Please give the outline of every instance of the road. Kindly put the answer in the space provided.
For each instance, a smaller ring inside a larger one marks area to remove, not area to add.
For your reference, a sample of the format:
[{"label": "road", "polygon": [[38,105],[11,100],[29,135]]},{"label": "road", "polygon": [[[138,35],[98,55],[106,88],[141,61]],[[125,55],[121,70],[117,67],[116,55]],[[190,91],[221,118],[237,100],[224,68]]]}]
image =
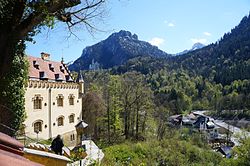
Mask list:
[{"label": "road", "polygon": [[[222,120],[214,120],[215,125],[216,125],[223,128],[228,129],[232,134],[233,132],[233,137],[232,135],[231,139],[235,144],[237,147],[239,144],[239,139],[243,137],[250,137],[250,132],[245,131],[235,126],[231,125],[227,123]],[[193,113],[206,116],[208,116],[204,114],[208,111],[194,111]],[[212,119],[214,118],[209,117]]]}]

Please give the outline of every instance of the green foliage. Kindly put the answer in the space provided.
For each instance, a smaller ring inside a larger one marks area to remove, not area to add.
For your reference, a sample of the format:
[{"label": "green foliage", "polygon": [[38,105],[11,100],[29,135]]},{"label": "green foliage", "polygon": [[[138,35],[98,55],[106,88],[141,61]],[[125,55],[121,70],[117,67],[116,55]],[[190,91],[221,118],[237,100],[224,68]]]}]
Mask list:
[{"label": "green foliage", "polygon": [[242,143],[238,146],[233,148],[233,157],[230,159],[224,159],[220,164],[220,165],[225,166],[249,166],[250,164],[250,138],[243,138],[245,139],[241,139],[240,143]]},{"label": "green foliage", "polygon": [[[12,67],[8,73],[6,75],[8,76],[1,79],[2,82],[1,85],[3,89],[0,90],[1,94],[0,93],[1,101],[5,101],[2,103],[5,103],[4,107],[6,107],[9,112],[8,115],[5,116],[7,120],[10,117],[6,117],[9,115],[11,115],[8,125],[11,128],[15,130],[10,132],[12,133],[10,134],[15,134],[15,133],[21,126],[25,119],[26,114],[25,113],[24,103],[25,101],[24,97],[25,93],[25,87],[27,83],[28,77],[28,63],[25,56],[24,55],[24,45],[21,41],[16,47],[16,54],[14,59],[12,63]],[[1,116],[5,117],[4,115]]]},{"label": "green foliage", "polygon": [[[192,110],[202,110],[206,109],[215,110],[217,114],[222,110],[236,110],[240,109],[249,110],[250,108],[249,96],[250,90],[250,79],[238,80],[233,80],[230,84],[226,85],[223,83],[216,83],[212,76],[201,75],[197,70],[197,72],[191,68],[185,68],[175,67],[175,63],[182,63],[181,59],[186,63],[186,58],[179,57],[180,62],[173,60],[164,60],[155,58],[143,57],[139,58],[131,59],[128,63],[120,67],[117,67],[112,70],[113,73],[125,72],[129,72],[135,70],[144,74],[147,81],[154,93],[154,101],[158,106],[162,106],[170,110],[170,114],[176,114]],[[137,67],[137,64],[140,64],[143,63],[149,68],[143,68]],[[213,74],[218,71],[213,70]]]},{"label": "green foliage", "polygon": [[40,140],[39,142],[40,144],[51,145],[52,141],[52,139],[48,139],[46,140]]},{"label": "green foliage", "polygon": [[250,51],[249,46],[250,42],[249,38],[250,34],[249,25],[250,27],[250,16],[248,16],[243,18],[240,24],[233,29],[232,29],[230,33],[225,34],[221,40],[202,49],[188,53],[183,56],[179,56],[175,57],[172,61],[173,63],[172,67],[175,69],[181,66],[182,68],[198,75],[201,75],[206,78],[209,78],[210,81],[214,81],[223,85],[228,85],[235,80],[239,80],[250,79],[249,70],[250,72],[249,56]]},{"label": "green foliage", "polygon": [[88,124],[88,128],[85,131],[88,136],[95,140],[100,138],[101,133],[102,135],[101,131],[105,130],[105,129],[103,125],[103,118],[105,113],[105,109],[103,104],[104,102],[102,98],[101,99],[101,95],[96,92],[88,92],[83,98],[83,102],[82,106],[83,112],[83,116],[82,114],[84,121]]},{"label": "green foliage", "polygon": [[109,111],[111,130],[113,130],[113,134],[117,136],[117,134],[119,135],[122,128],[122,122],[120,117],[120,113],[122,109],[121,106],[120,93],[121,95],[121,81],[119,76],[117,75],[111,75],[107,86],[107,90],[108,96],[106,96],[108,101],[106,102],[109,104],[109,108],[110,112]]},{"label": "green foliage", "polygon": [[250,20],[250,15],[242,19],[241,23],[237,26],[229,33],[225,34],[220,41],[203,48],[180,56],[174,56],[167,59],[144,56],[139,57],[129,60],[126,64],[113,68],[111,71],[116,74],[120,74],[133,71],[139,72],[146,76],[148,82],[155,95],[155,103],[169,109],[172,114],[176,114],[193,109],[207,109],[214,110],[218,113],[222,110],[237,110],[239,109],[250,110],[250,73],[250,53],[249,46],[250,42],[249,38],[250,34],[249,28]]},{"label": "green foliage", "polygon": [[178,56],[166,59],[143,56],[132,59],[125,64],[114,68],[110,70],[103,70],[99,72],[85,72],[85,76],[88,88],[101,94],[105,102],[108,111],[103,117],[104,134],[106,137],[107,126],[110,129],[118,128],[122,130],[119,135],[125,136],[125,140],[140,140],[138,136],[146,142],[137,142],[133,144],[130,142],[120,143],[123,141],[112,142],[121,144],[111,146],[106,145],[104,149],[105,153],[105,158],[104,165],[215,165],[249,165],[249,141],[242,142],[242,146],[235,148],[236,160],[225,160],[217,153],[212,152],[204,142],[202,135],[195,133],[188,129],[183,129],[179,131],[172,131],[167,127],[168,116],[174,114],[187,113],[194,109],[201,110],[213,110],[215,115],[230,118],[249,118],[250,102],[250,84],[249,37],[250,33],[249,29],[250,17],[248,16],[243,19],[240,25],[233,29],[231,33],[225,35],[219,42],[210,45],[200,50],[194,51],[182,56]]},{"label": "green foliage", "polygon": [[105,156],[104,160],[103,165],[118,165],[116,164],[125,165],[137,165],[141,164],[150,165],[174,165],[178,166],[185,165],[219,165],[223,158],[217,153],[204,149],[199,148],[191,143],[186,141],[184,142],[177,139],[165,139],[161,141],[153,140],[144,142],[132,143],[129,142],[118,145],[111,146],[104,149]]},{"label": "green foliage", "polygon": [[82,147],[78,148],[76,150],[72,151],[71,150],[70,157],[71,161],[73,162],[81,160],[85,157],[86,157],[86,153],[84,152],[87,151],[83,148]]},{"label": "green foliage", "polygon": [[[89,72],[85,72],[85,80],[87,89],[93,93],[99,93],[101,100],[101,104],[106,112],[100,116],[98,118],[101,125],[102,126],[99,131],[101,135],[106,135],[106,139],[110,143],[116,142],[120,140],[123,135],[125,135],[126,139],[130,138],[135,139],[144,139],[143,137],[147,134],[148,130],[147,129],[151,130],[151,128],[147,126],[147,122],[152,114],[153,105],[152,98],[152,92],[146,82],[145,77],[141,74],[136,72],[126,73],[123,75],[112,75],[107,71],[95,72],[91,71]],[[89,106],[90,101],[84,100],[83,105],[84,103],[83,109],[86,110]],[[87,122],[90,118],[83,117]],[[94,106],[98,103],[93,103]]]},{"label": "green foliage", "polygon": [[246,166],[250,165],[250,138],[246,138],[246,139],[241,140],[241,145],[237,147],[234,148],[234,155],[237,156],[236,161],[233,161],[233,164],[236,165]]}]

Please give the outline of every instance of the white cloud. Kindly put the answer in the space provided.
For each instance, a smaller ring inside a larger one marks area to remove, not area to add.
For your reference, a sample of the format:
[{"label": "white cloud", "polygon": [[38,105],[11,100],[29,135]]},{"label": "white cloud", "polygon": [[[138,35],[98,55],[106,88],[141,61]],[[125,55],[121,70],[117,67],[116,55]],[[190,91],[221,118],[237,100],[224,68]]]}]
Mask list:
[{"label": "white cloud", "polygon": [[211,36],[211,33],[207,32],[202,33],[206,36]]},{"label": "white cloud", "polygon": [[174,27],[175,25],[175,24],[171,22],[169,23],[168,24],[169,27]]},{"label": "white cloud", "polygon": [[170,27],[175,27],[174,21],[169,22],[171,21],[164,20],[164,24],[165,24]]},{"label": "white cloud", "polygon": [[207,43],[207,39],[203,38],[197,39],[199,38],[191,38],[190,41],[191,39],[192,43],[199,43],[206,44]]},{"label": "white cloud", "polygon": [[164,43],[165,41],[163,38],[155,37],[153,38],[149,41],[149,43],[158,47]]}]

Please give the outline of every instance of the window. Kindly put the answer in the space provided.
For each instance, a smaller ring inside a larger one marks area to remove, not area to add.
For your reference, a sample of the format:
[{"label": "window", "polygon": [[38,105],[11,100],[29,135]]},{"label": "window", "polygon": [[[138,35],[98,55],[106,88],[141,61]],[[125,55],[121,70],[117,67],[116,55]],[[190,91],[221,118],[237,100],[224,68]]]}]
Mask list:
[{"label": "window", "polygon": [[39,69],[39,64],[35,59],[33,62],[33,66],[37,69]]},{"label": "window", "polygon": [[72,94],[70,94],[69,97],[69,105],[74,105],[74,100],[75,96]]},{"label": "window", "polygon": [[73,114],[72,113],[69,117],[69,123],[74,123],[74,119],[75,115]]},{"label": "window", "polygon": [[54,65],[53,64],[49,64],[49,68],[53,73],[54,71]]},{"label": "window", "polygon": [[64,124],[64,117],[62,116],[57,119],[58,123],[58,126],[63,126]]},{"label": "window", "polygon": [[34,126],[34,131],[35,133],[42,132],[42,121],[36,121],[35,123],[34,121],[33,128]]},{"label": "window", "polygon": [[57,100],[57,106],[62,107],[63,107],[63,97],[64,99],[63,95],[58,95]]},{"label": "window", "polygon": [[75,140],[75,134],[71,134],[73,135],[70,135],[70,140],[73,141]]},{"label": "window", "polygon": [[47,74],[43,71],[40,71],[39,73],[41,81],[42,80],[47,80],[48,78]]},{"label": "window", "polygon": [[58,81],[63,81],[63,79],[60,74],[55,74],[55,80]]},{"label": "window", "polygon": [[36,109],[42,109],[42,97],[39,95],[35,95],[35,97],[33,99],[33,108]]}]

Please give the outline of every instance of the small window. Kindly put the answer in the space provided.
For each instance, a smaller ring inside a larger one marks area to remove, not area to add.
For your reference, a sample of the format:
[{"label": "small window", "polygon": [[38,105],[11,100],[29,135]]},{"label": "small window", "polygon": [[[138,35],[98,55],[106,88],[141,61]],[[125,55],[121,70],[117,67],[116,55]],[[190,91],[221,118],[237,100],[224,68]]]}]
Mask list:
[{"label": "small window", "polygon": [[64,73],[64,69],[63,66],[60,66],[60,71]]},{"label": "small window", "polygon": [[75,96],[72,94],[70,95],[69,96],[69,105],[74,105],[74,100]]},{"label": "small window", "polygon": [[49,69],[54,72],[54,65],[53,64],[49,64]]},{"label": "small window", "polygon": [[62,116],[57,119],[58,123],[58,126],[63,126],[64,124],[64,117]]},{"label": "small window", "polygon": [[39,69],[39,64],[35,59],[33,62],[33,66],[38,69]]},{"label": "small window", "polygon": [[73,135],[70,135],[70,140],[73,141],[75,140],[75,134],[71,134]]},{"label": "small window", "polygon": [[35,97],[33,99],[33,108],[36,109],[42,109],[42,97],[39,95],[35,95]]},{"label": "small window", "polygon": [[74,123],[74,119],[75,115],[73,114],[72,113],[69,117],[69,123]]},{"label": "small window", "polygon": [[63,95],[58,95],[57,100],[57,106],[62,107],[63,107]]},{"label": "small window", "polygon": [[47,74],[43,71],[40,71],[39,74],[41,80],[47,80],[48,78]]},{"label": "small window", "polygon": [[55,80],[58,81],[63,81],[63,79],[60,74],[55,74]]},{"label": "small window", "polygon": [[34,131],[35,133],[42,132],[42,121],[38,121],[33,124],[34,128]]}]

